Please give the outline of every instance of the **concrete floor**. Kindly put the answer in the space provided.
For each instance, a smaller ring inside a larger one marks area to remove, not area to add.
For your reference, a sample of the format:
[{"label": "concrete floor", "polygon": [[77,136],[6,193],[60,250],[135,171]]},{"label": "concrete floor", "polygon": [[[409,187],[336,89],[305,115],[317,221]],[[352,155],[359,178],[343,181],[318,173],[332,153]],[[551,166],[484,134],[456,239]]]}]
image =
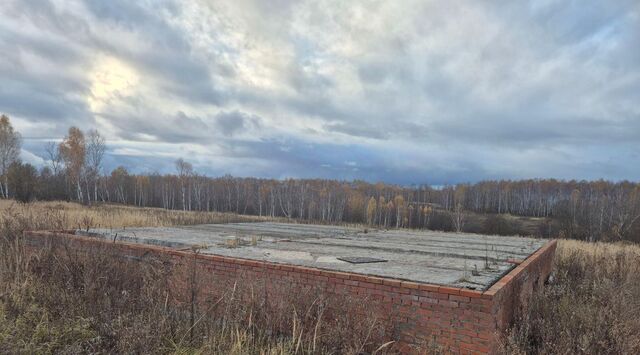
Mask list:
[{"label": "concrete floor", "polygon": [[[119,230],[98,229],[77,233],[113,240],[117,232],[117,241],[123,241],[162,245],[176,248],[201,247],[200,252],[204,253],[298,265],[435,284],[484,290],[488,288],[504,274],[514,267],[506,259],[526,259],[546,242],[540,239],[426,231],[369,229],[366,234],[362,228],[301,224],[267,223],[212,224],[163,228],[130,228]],[[337,259],[345,257],[367,257],[387,260],[382,262],[354,264]]]}]

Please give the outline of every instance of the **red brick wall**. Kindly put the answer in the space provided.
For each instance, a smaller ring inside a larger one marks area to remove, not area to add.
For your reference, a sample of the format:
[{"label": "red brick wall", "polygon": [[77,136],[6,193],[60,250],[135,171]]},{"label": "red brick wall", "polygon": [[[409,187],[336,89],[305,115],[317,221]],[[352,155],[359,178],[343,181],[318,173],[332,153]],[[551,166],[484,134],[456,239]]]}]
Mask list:
[{"label": "red brick wall", "polygon": [[371,303],[370,310],[390,323],[397,348],[406,353],[426,353],[433,346],[447,353],[466,354],[495,353],[499,332],[507,328],[521,305],[525,307],[533,289],[542,286],[551,270],[556,241],[550,242],[516,267],[487,291],[479,291],[402,281],[398,280],[296,266],[203,254],[154,246],[110,241],[73,235],[70,231],[57,232],[26,232],[25,239],[30,250],[37,250],[61,244],[66,248],[81,250],[96,246],[110,246],[114,253],[128,257],[160,257],[170,262],[173,268],[177,270],[173,284],[175,289],[186,291],[182,296],[186,301],[190,271],[195,261],[197,275],[201,293],[215,293],[215,288],[206,285],[220,285],[222,281],[227,281],[245,278],[262,279],[266,288],[271,289],[284,285],[295,288],[319,288],[333,295],[347,295],[353,298],[361,298]]},{"label": "red brick wall", "polygon": [[508,328],[518,312],[519,308],[526,308],[534,290],[542,288],[553,267],[553,261],[557,242],[554,240],[545,245],[507,274],[486,291],[484,292],[483,297],[490,298],[493,302],[494,308],[492,312],[496,315],[496,323],[497,329],[501,331]]}]

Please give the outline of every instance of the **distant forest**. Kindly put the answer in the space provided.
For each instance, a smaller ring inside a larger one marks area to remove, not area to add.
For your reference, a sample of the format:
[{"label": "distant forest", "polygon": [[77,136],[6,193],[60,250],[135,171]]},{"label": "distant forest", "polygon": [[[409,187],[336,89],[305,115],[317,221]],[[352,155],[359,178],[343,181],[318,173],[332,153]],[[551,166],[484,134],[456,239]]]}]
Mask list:
[{"label": "distant forest", "polygon": [[145,207],[158,207],[167,209],[229,212],[261,216],[292,218],[323,223],[355,223],[369,225],[373,228],[423,228],[437,230],[505,234],[529,234],[547,237],[564,237],[592,241],[611,240],[640,241],[640,184],[635,182],[583,181],[545,179],[486,181],[433,188],[427,185],[410,187],[360,181],[342,181],[319,179],[289,179],[283,180],[231,177],[207,177],[196,172],[190,163],[178,158],[174,174],[134,174],[119,166],[109,173],[104,172],[103,161],[107,141],[96,131],[83,132],[73,126],[60,144],[51,143],[47,148],[47,165],[39,170],[19,160],[21,137],[12,127],[8,117],[3,115],[0,121],[0,190],[2,198],[12,198],[23,201],[38,200],[70,200],[90,205],[96,203],[117,203]]}]

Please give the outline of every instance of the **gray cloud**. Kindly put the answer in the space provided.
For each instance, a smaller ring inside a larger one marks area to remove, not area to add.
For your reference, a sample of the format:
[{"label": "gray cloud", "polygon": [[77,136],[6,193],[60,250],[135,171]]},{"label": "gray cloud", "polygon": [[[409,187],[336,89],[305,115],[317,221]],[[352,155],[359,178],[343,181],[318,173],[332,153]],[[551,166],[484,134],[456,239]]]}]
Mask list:
[{"label": "gray cloud", "polygon": [[125,139],[133,141],[161,142],[174,144],[187,143],[202,143],[212,138],[214,133],[209,124],[207,124],[203,118],[190,116],[180,111],[172,115],[154,114],[153,118],[153,123],[150,124],[148,116],[127,116],[123,118],[116,116],[107,116],[112,122],[116,122],[119,130],[118,135]]},{"label": "gray cloud", "polygon": [[429,1],[386,2],[334,1],[320,5],[312,1],[280,1],[267,3],[258,0],[184,2],[163,0],[151,4],[127,1],[87,1],[10,0],[0,3],[0,111],[9,114],[24,137],[28,153],[41,154],[41,138],[61,137],[70,125],[101,130],[111,142],[108,164],[127,164],[145,171],[172,169],[172,161],[179,156],[189,157],[202,172],[213,174],[354,178],[405,183],[445,183],[492,178],[538,177],[640,179],[640,108],[640,3],[630,0],[571,2],[564,1],[492,2],[465,1],[452,4]]},{"label": "gray cloud", "polygon": [[324,129],[328,131],[337,132],[356,137],[372,138],[377,139],[384,139],[389,136],[389,132],[380,129],[372,126],[361,123],[356,122],[355,124],[351,124],[351,122],[340,122],[338,123],[330,123],[323,125]]},{"label": "gray cloud", "polygon": [[232,136],[236,133],[248,130],[253,130],[261,128],[260,118],[255,115],[251,115],[237,111],[233,111],[231,112],[221,112],[216,115],[215,118],[217,124],[217,128],[226,136]]}]

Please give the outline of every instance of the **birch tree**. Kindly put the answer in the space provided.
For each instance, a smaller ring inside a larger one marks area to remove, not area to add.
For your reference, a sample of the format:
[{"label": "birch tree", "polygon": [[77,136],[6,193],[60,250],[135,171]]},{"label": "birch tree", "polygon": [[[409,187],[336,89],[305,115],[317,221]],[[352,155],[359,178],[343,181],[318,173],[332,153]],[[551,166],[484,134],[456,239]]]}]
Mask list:
[{"label": "birch tree", "polygon": [[403,220],[403,216],[405,205],[405,201],[403,196],[401,195],[397,195],[394,199],[394,203],[396,210],[396,228],[399,228],[401,225]]},{"label": "birch tree", "polygon": [[71,127],[69,130],[67,135],[59,146],[59,152],[64,162],[67,175],[71,184],[75,186],[77,200],[83,202],[84,200],[83,191],[81,183],[83,170],[85,165],[86,151],[86,143],[85,136],[79,128],[75,127]]},{"label": "birch tree", "polygon": [[93,200],[98,201],[98,181],[102,167],[104,155],[106,150],[106,139],[96,130],[90,130],[87,135],[86,150],[86,172],[85,176],[86,184],[87,196],[89,203],[91,200],[89,189],[89,185],[91,184],[93,188]]},{"label": "birch tree", "polygon": [[367,222],[369,225],[373,225],[375,221],[376,212],[377,208],[377,204],[375,198],[372,196],[369,200],[367,206],[367,214],[366,212],[367,218]]},{"label": "birch tree", "polygon": [[[181,191],[182,204],[183,210],[191,210],[191,204],[190,191],[188,191],[188,185],[189,179],[193,172],[193,166],[181,158],[176,160],[175,164],[179,179],[180,183]],[[187,196],[190,199],[187,203]]]},{"label": "birch tree", "polygon": [[9,196],[8,171],[10,166],[14,163],[19,161],[19,155],[21,147],[21,136],[13,127],[8,116],[2,115],[0,118],[0,175],[1,179],[0,184],[0,196],[7,199]]}]

